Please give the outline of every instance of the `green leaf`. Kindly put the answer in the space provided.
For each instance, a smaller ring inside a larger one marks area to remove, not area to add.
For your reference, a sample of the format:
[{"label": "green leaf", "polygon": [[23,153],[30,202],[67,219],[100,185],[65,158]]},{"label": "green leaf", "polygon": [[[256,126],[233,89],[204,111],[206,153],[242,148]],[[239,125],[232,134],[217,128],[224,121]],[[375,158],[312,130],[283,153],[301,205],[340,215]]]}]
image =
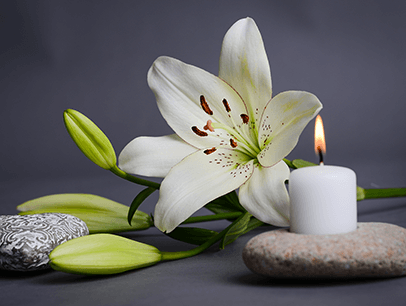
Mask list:
[{"label": "green leaf", "polygon": [[230,209],[224,206],[216,201],[216,202],[213,201],[205,205],[205,209],[206,208],[212,212],[216,214],[231,213],[237,212],[236,210],[232,209]]},{"label": "green leaf", "polygon": [[292,164],[295,166],[293,167],[299,168],[312,166],[316,166],[317,164],[300,159],[296,159],[292,161]]},{"label": "green leaf", "polygon": [[128,211],[127,219],[129,224],[130,226],[131,224],[132,219],[138,208],[146,198],[156,190],[155,188],[149,187],[140,192],[135,198],[132,202]]},{"label": "green leaf", "polygon": [[291,168],[296,168],[291,161],[285,158],[282,160]]},{"label": "green leaf", "polygon": [[42,197],[25,202],[17,207],[21,215],[44,213],[50,212],[71,214],[84,221],[88,226],[90,233],[110,233],[127,231],[142,230],[149,228],[152,224],[150,216],[144,212],[138,211],[134,214],[132,221],[133,226],[129,225],[127,220],[128,206],[116,202],[96,195],[88,194],[56,194]]},{"label": "green leaf", "polygon": [[110,170],[116,166],[116,156],[112,145],[106,135],[89,119],[78,111],[70,109],[64,111],[64,122],[67,130],[73,140],[82,152],[92,161],[103,169]]},{"label": "green leaf", "polygon": [[239,217],[244,213],[241,212],[228,212],[224,213],[218,213],[213,215],[197,216],[193,216],[188,218],[184,221],[181,223],[184,224],[195,223],[213,221],[220,220],[224,220],[224,219],[233,221]]},{"label": "green leaf", "polygon": [[238,197],[235,191],[234,191],[216,199],[205,205],[205,208],[209,209],[211,211],[216,214],[222,213],[239,212],[244,212],[245,214],[246,210],[240,205]]},{"label": "green leaf", "polygon": [[248,223],[247,226],[247,227],[243,233],[243,234],[247,233],[252,230],[265,224],[265,223],[255,218],[251,218]]},{"label": "green leaf", "polygon": [[246,230],[251,217],[251,216],[252,215],[247,212],[240,217],[234,222],[225,235],[220,243],[220,249],[224,249],[226,245],[230,244],[234,241],[240,236],[244,234]]},{"label": "green leaf", "polygon": [[80,274],[113,274],[150,266],[162,260],[162,254],[158,249],[152,246],[111,234],[94,234],[96,235],[85,236],[70,240],[56,247],[49,255],[50,265],[53,269],[69,273]]},{"label": "green leaf", "polygon": [[245,210],[241,205],[239,201],[239,199],[237,193],[234,191],[231,192],[223,196],[228,202],[229,203],[231,207],[233,207],[237,210],[245,212]]},{"label": "green leaf", "polygon": [[208,229],[189,227],[177,227],[176,229],[171,232],[167,234],[166,235],[174,239],[184,242],[196,245],[200,245],[204,243],[217,234],[219,234],[215,231],[209,230]]}]

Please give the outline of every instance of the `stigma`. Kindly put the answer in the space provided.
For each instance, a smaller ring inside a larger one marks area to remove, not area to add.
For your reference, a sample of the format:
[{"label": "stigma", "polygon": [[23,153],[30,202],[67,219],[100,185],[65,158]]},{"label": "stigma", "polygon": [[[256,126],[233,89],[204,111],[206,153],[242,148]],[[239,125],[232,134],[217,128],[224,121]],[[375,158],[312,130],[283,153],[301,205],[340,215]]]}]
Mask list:
[{"label": "stigma", "polygon": [[213,132],[215,131],[213,127],[212,126],[212,121],[210,120],[208,120],[206,125],[202,128],[204,128],[204,130],[208,130],[212,132]]}]

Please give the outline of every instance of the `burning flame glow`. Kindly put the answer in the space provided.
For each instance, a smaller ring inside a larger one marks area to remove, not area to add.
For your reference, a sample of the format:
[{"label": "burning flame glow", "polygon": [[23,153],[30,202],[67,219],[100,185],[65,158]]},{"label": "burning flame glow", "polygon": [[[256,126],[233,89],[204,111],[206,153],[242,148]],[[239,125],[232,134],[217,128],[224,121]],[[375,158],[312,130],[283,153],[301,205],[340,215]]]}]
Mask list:
[{"label": "burning flame glow", "polygon": [[325,154],[326,152],[326,148],[324,130],[323,123],[320,115],[319,115],[316,117],[315,126],[314,138],[315,142],[315,150],[316,154],[320,154],[321,153]]}]

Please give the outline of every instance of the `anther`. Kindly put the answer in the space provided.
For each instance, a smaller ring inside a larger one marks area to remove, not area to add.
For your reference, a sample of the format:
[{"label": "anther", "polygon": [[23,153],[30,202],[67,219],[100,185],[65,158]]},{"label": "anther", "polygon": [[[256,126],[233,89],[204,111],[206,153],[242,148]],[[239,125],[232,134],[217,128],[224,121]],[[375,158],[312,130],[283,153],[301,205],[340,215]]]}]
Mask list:
[{"label": "anther", "polygon": [[195,126],[194,126],[191,128],[194,133],[201,137],[204,137],[209,135],[206,132],[202,131]]},{"label": "anther", "polygon": [[213,115],[213,111],[210,108],[203,95],[201,95],[200,98],[200,102],[201,106],[206,113],[210,115]]},{"label": "anther", "polygon": [[214,146],[213,148],[204,150],[204,152],[207,156],[208,155],[216,151],[217,150]]},{"label": "anther", "polygon": [[213,127],[212,126],[212,121],[210,120],[208,120],[206,125],[203,127],[205,131],[206,130],[211,130],[209,131],[213,132],[215,131]]},{"label": "anther", "polygon": [[224,98],[222,102],[227,112],[230,112],[231,110],[231,109],[227,100]]},{"label": "anther", "polygon": [[231,138],[230,141],[231,148],[232,147],[234,148],[237,147],[237,142]]},{"label": "anther", "polygon": [[241,114],[240,116],[242,119],[244,124],[248,123],[249,121],[249,116],[245,114]]}]

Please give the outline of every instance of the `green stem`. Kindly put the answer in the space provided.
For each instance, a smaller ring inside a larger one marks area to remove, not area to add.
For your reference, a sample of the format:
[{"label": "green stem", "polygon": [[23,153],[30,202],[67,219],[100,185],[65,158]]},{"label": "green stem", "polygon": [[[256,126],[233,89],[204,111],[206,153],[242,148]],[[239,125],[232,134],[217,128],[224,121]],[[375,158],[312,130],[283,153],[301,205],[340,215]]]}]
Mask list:
[{"label": "green stem", "polygon": [[398,197],[402,197],[406,196],[406,188],[386,188],[384,189],[364,189],[365,198],[363,199],[383,198]]},{"label": "green stem", "polygon": [[155,188],[153,189],[158,189],[160,188],[160,184],[155,182],[150,181],[133,176],[123,171],[116,166],[112,168],[111,167],[110,171],[120,177],[127,180],[137,184],[145,186]]},{"label": "green stem", "polygon": [[220,214],[202,216],[190,217],[183,222],[182,224],[195,223],[211,221],[227,219],[233,219],[237,218],[241,216],[242,212],[233,212],[229,213],[218,213]]},{"label": "green stem", "polygon": [[242,218],[243,218],[245,214],[241,214],[239,218],[229,225],[229,226],[219,233],[211,238],[203,244],[196,248],[187,251],[171,252],[161,252],[162,256],[162,260],[174,260],[186,258],[194,256],[199,254],[207,249],[215,243],[221,240],[226,234],[230,228]]}]

